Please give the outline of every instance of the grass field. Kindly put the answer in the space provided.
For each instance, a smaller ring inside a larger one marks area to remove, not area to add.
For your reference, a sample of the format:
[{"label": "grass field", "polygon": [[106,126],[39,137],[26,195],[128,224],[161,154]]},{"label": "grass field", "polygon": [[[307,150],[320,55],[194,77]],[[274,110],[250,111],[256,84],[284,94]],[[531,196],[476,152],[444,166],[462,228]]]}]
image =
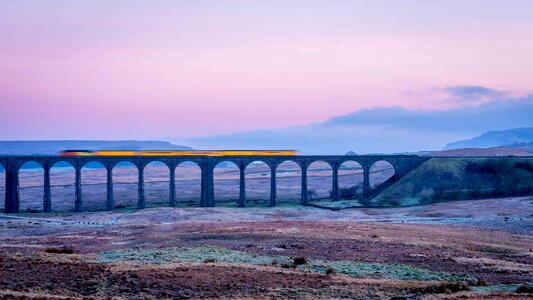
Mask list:
[{"label": "grass field", "polygon": [[266,209],[257,207],[239,208],[218,207],[210,208],[155,208],[81,213],[0,215],[0,298],[23,299],[174,299],[192,298],[283,299],[448,299],[531,299],[533,265],[531,233],[533,229],[533,198],[525,197],[439,203],[413,207],[349,209],[338,211],[287,205]]}]

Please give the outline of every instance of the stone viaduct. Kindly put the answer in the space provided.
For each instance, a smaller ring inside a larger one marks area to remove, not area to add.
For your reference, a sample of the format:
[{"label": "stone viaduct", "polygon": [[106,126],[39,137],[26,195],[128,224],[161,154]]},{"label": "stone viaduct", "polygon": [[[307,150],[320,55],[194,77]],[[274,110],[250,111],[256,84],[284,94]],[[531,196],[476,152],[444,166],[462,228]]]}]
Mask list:
[{"label": "stone viaduct", "polygon": [[308,205],[307,184],[307,169],[313,162],[322,161],[328,163],[331,167],[333,172],[332,189],[332,200],[339,199],[338,176],[339,167],[345,162],[349,161],[358,162],[362,166],[364,175],[363,190],[363,198],[369,198],[371,193],[369,176],[372,165],[379,161],[387,161],[393,166],[395,173],[391,181],[396,181],[429,158],[412,155],[356,155],[352,156],[314,155],[312,156],[78,156],[74,157],[56,156],[0,156],[0,164],[6,169],[6,182],[5,213],[18,213],[20,204],[19,193],[19,171],[22,165],[28,162],[34,162],[40,164],[44,170],[44,185],[43,212],[50,212],[52,205],[50,181],[50,170],[57,162],[68,162],[75,168],[75,211],[81,211],[82,205],[82,198],[81,169],[90,162],[100,162],[107,170],[107,193],[106,208],[111,211],[114,207],[113,184],[112,170],[114,166],[121,162],[130,162],[138,168],[138,201],[137,206],[140,210],[145,207],[144,183],[144,168],[152,162],[163,162],[169,169],[169,206],[176,206],[175,189],[175,169],[181,162],[194,162],[201,168],[201,207],[214,207],[214,182],[213,169],[221,162],[231,162],[236,164],[240,171],[240,185],[239,206],[243,207],[245,203],[245,169],[250,163],[260,161],[268,165],[271,171],[270,196],[270,206],[276,206],[276,167],[286,161],[296,162],[301,169],[301,205]]}]

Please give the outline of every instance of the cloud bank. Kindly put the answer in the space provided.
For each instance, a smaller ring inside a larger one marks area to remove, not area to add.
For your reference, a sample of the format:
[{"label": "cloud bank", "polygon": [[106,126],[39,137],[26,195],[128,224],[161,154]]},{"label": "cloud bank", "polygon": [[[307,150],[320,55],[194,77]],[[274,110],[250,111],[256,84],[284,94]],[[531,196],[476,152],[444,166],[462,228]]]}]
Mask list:
[{"label": "cloud bank", "polygon": [[482,134],[487,131],[508,129],[533,126],[533,94],[514,99],[499,100],[506,93],[486,88],[461,86],[446,88],[448,92],[466,101],[489,97],[497,99],[481,105],[445,110],[411,110],[399,107],[389,107],[366,109],[332,118],[322,123],[268,130],[261,130],[189,139],[180,142],[198,148],[297,149],[304,154],[343,154],[350,150],[360,153],[396,153],[442,149],[448,143]]}]

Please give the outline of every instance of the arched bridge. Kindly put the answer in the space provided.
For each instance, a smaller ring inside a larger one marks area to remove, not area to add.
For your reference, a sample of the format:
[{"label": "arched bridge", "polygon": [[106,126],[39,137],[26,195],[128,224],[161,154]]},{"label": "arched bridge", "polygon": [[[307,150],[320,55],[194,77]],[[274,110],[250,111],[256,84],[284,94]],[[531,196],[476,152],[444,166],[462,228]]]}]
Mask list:
[{"label": "arched bridge", "polygon": [[395,172],[392,181],[396,181],[429,158],[412,155],[356,155],[352,156],[315,155],[311,156],[171,156],[79,156],[75,157],[53,156],[0,156],[0,163],[6,170],[6,182],[5,213],[18,213],[20,208],[19,185],[19,173],[21,166],[28,162],[34,162],[40,164],[44,170],[44,185],[43,212],[51,212],[50,168],[58,162],[68,162],[75,168],[75,211],[81,211],[82,201],[81,169],[90,162],[99,162],[104,166],[107,172],[107,187],[106,208],[111,211],[114,207],[113,184],[112,169],[120,162],[130,162],[138,168],[138,201],[137,206],[140,210],[145,207],[144,177],[144,170],[147,165],[153,162],[160,162],[169,167],[169,198],[168,202],[170,206],[176,206],[175,187],[175,167],[184,162],[194,162],[201,168],[201,198],[200,205],[204,207],[214,207],[214,181],[213,170],[218,163],[228,161],[236,164],[240,171],[240,183],[239,206],[244,206],[246,196],[244,174],[246,167],[253,162],[261,161],[269,166],[271,172],[270,181],[270,206],[276,206],[276,169],[282,162],[291,161],[299,165],[301,169],[301,205],[308,205],[307,176],[308,167],[314,162],[323,161],[331,166],[333,173],[331,196],[333,200],[337,200],[339,196],[338,171],[340,166],[345,162],[351,161],[359,163],[363,169],[363,198],[370,198],[370,169],[377,161],[386,161],[392,165]]}]

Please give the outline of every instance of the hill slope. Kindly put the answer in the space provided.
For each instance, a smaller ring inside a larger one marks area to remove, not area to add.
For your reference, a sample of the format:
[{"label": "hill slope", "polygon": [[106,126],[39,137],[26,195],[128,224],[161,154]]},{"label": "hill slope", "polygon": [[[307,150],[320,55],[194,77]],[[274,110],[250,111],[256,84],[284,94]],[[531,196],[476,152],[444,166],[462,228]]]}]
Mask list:
[{"label": "hill slope", "polygon": [[55,141],[0,141],[0,155],[52,155],[64,150],[99,150],[103,149],[116,150],[130,149],[135,150],[189,150],[193,148],[173,144],[162,141],[140,141],[130,140],[124,141],[72,140],[59,140]]},{"label": "hill slope", "polygon": [[474,158],[433,158],[423,163],[419,168],[412,171],[370,201],[370,205],[383,205],[388,206],[425,204],[434,202],[458,200],[533,195],[533,160],[521,158],[512,159]]},{"label": "hill slope", "polygon": [[445,150],[467,148],[486,148],[504,146],[508,146],[518,144],[529,144],[533,142],[533,127],[529,127],[525,128],[521,128],[499,131],[491,131],[484,133],[481,135],[467,140],[463,140],[446,145]]}]

